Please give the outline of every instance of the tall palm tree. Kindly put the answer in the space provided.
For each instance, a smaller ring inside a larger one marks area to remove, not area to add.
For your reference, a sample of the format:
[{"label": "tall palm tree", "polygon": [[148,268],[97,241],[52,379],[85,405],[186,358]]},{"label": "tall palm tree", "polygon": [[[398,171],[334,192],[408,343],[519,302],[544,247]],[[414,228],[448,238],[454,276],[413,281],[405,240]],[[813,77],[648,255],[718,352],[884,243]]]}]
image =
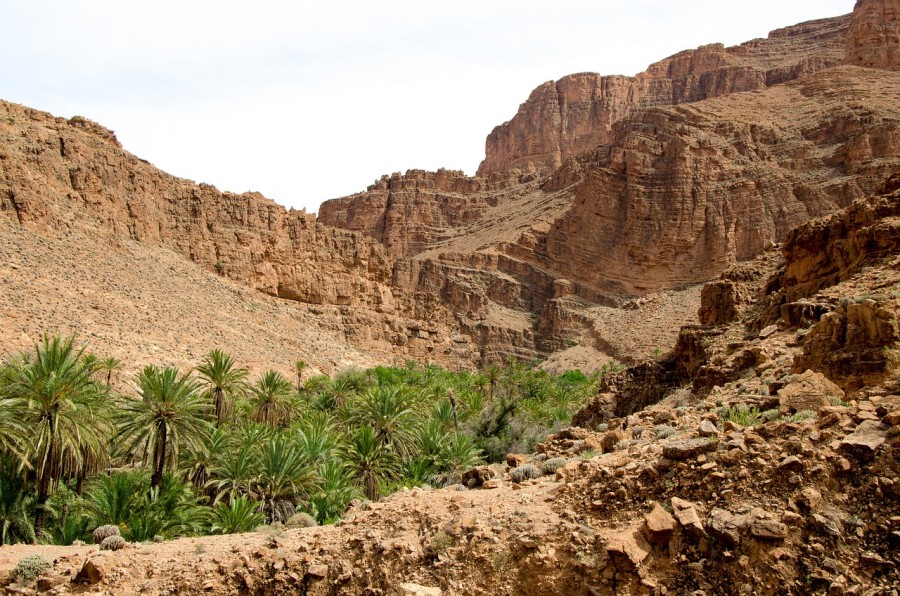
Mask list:
[{"label": "tall palm tree", "polygon": [[252,409],[250,416],[253,421],[266,424],[272,427],[286,427],[289,423],[297,404],[293,389],[289,381],[276,371],[269,370],[250,388]]},{"label": "tall palm tree", "polygon": [[100,361],[99,369],[105,374],[105,384],[110,389],[114,373],[122,370],[123,366],[122,362],[114,357],[110,356]]},{"label": "tall palm tree", "polygon": [[213,401],[214,415],[216,426],[221,426],[228,417],[235,400],[246,394],[246,381],[247,373],[246,369],[236,367],[234,361],[231,356],[215,348],[210,352],[196,369],[201,378],[207,394]]},{"label": "tall palm tree", "polygon": [[177,368],[167,367],[160,369],[150,364],[139,374],[138,381],[141,398],[128,400],[123,403],[120,419],[119,436],[124,443],[126,452],[152,465],[151,488],[160,485],[165,467],[178,461],[180,450],[184,448],[198,449],[211,429],[203,416],[206,409],[206,403],[200,392],[198,383],[188,374],[180,375]]},{"label": "tall palm tree", "polygon": [[28,433],[27,453],[35,470],[36,498],[35,531],[39,534],[43,531],[48,497],[62,478],[74,475],[91,460],[103,460],[108,446],[109,413],[107,388],[95,382],[96,360],[84,358],[84,347],[76,348],[73,338],[64,339],[57,337],[51,339],[45,336],[41,345],[35,347],[34,358],[21,361],[11,385],[7,389],[14,408],[21,410],[23,423]]}]

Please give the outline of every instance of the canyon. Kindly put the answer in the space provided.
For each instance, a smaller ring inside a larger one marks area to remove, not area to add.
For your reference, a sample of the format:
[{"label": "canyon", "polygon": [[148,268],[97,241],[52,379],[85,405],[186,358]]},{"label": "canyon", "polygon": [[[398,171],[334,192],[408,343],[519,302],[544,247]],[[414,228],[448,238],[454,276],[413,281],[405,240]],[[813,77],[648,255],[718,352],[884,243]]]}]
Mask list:
[{"label": "canyon", "polygon": [[[799,24],[732,48],[711,45],[683,52],[653,65],[635,77],[578,74],[538,86],[514,117],[487,136],[485,159],[474,178],[449,170],[386,175],[360,194],[324,202],[317,215],[288,210],[254,192],[238,195],[167,175],[122,148],[111,131],[81,116],[67,120],[9,103],[0,103],[0,198],[4,225],[111,244],[177,252],[207,271],[288,304],[355,349],[393,359],[413,358],[470,367],[513,358],[593,368],[612,358],[631,363],[673,346],[681,324],[695,321],[701,286],[733,263],[754,258],[804,221],[835,211],[874,191],[900,164],[896,15],[892,2],[865,2],[851,15]],[[5,350],[19,349],[42,332],[33,322],[4,342]],[[300,351],[294,354],[332,372],[344,359]]]}]

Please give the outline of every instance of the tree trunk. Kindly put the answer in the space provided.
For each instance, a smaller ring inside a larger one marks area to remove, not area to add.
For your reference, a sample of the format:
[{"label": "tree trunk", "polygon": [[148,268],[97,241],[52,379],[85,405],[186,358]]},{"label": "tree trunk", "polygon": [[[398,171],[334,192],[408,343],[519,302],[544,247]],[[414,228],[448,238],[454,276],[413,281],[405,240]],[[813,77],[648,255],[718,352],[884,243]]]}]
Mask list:
[{"label": "tree trunk", "polygon": [[219,428],[223,421],[224,417],[224,404],[223,393],[221,388],[216,388],[214,392],[215,396],[215,408],[216,428]]},{"label": "tree trunk", "polygon": [[35,523],[34,527],[36,536],[40,536],[43,532],[45,526],[46,510],[46,504],[48,500],[55,453],[55,420],[51,422],[51,432],[46,457],[38,466],[39,477],[37,479],[37,490],[35,516]]},{"label": "tree trunk", "polygon": [[165,457],[167,444],[167,428],[164,423],[160,429],[159,434],[157,439],[156,452],[154,456],[154,471],[151,480],[151,488],[157,487],[161,483],[165,462]]}]

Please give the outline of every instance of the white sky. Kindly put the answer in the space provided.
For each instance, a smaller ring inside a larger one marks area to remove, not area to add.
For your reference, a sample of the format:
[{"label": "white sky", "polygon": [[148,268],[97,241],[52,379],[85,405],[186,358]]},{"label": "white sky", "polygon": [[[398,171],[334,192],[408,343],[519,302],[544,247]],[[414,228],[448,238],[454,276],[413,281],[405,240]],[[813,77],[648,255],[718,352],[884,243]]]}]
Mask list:
[{"label": "white sky", "polygon": [[126,149],[170,173],[236,192],[256,190],[285,205],[315,211],[323,200],[361,191],[383,174],[410,169],[458,168],[472,175],[483,157],[484,139],[493,127],[511,118],[533,88],[545,81],[582,71],[632,75],[672,53],[717,41],[731,45],[766,35],[773,28],[851,12],[854,0],[543,0],[458,0],[438,3],[425,0],[332,0],[328,2],[274,0],[0,0],[0,98],[65,116],[82,115],[113,129]]}]

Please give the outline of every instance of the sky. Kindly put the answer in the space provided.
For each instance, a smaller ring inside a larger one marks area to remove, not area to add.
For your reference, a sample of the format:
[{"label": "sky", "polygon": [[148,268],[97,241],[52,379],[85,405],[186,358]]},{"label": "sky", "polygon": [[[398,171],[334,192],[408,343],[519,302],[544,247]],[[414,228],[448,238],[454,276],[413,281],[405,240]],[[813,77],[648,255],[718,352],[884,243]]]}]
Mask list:
[{"label": "sky", "polygon": [[715,41],[731,45],[766,36],[770,30],[808,20],[850,13],[854,0],[558,0],[456,0],[447,3],[424,0],[254,0],[156,0],[149,2],[122,0],[0,0],[1,98],[66,117],[81,115],[113,129],[124,148],[171,174],[234,192],[257,191],[286,206],[314,212],[322,201],[362,191],[382,175],[414,169],[457,169],[473,175],[484,154],[484,140],[493,127],[511,119],[537,85],[576,72],[635,75],[656,60]]}]

